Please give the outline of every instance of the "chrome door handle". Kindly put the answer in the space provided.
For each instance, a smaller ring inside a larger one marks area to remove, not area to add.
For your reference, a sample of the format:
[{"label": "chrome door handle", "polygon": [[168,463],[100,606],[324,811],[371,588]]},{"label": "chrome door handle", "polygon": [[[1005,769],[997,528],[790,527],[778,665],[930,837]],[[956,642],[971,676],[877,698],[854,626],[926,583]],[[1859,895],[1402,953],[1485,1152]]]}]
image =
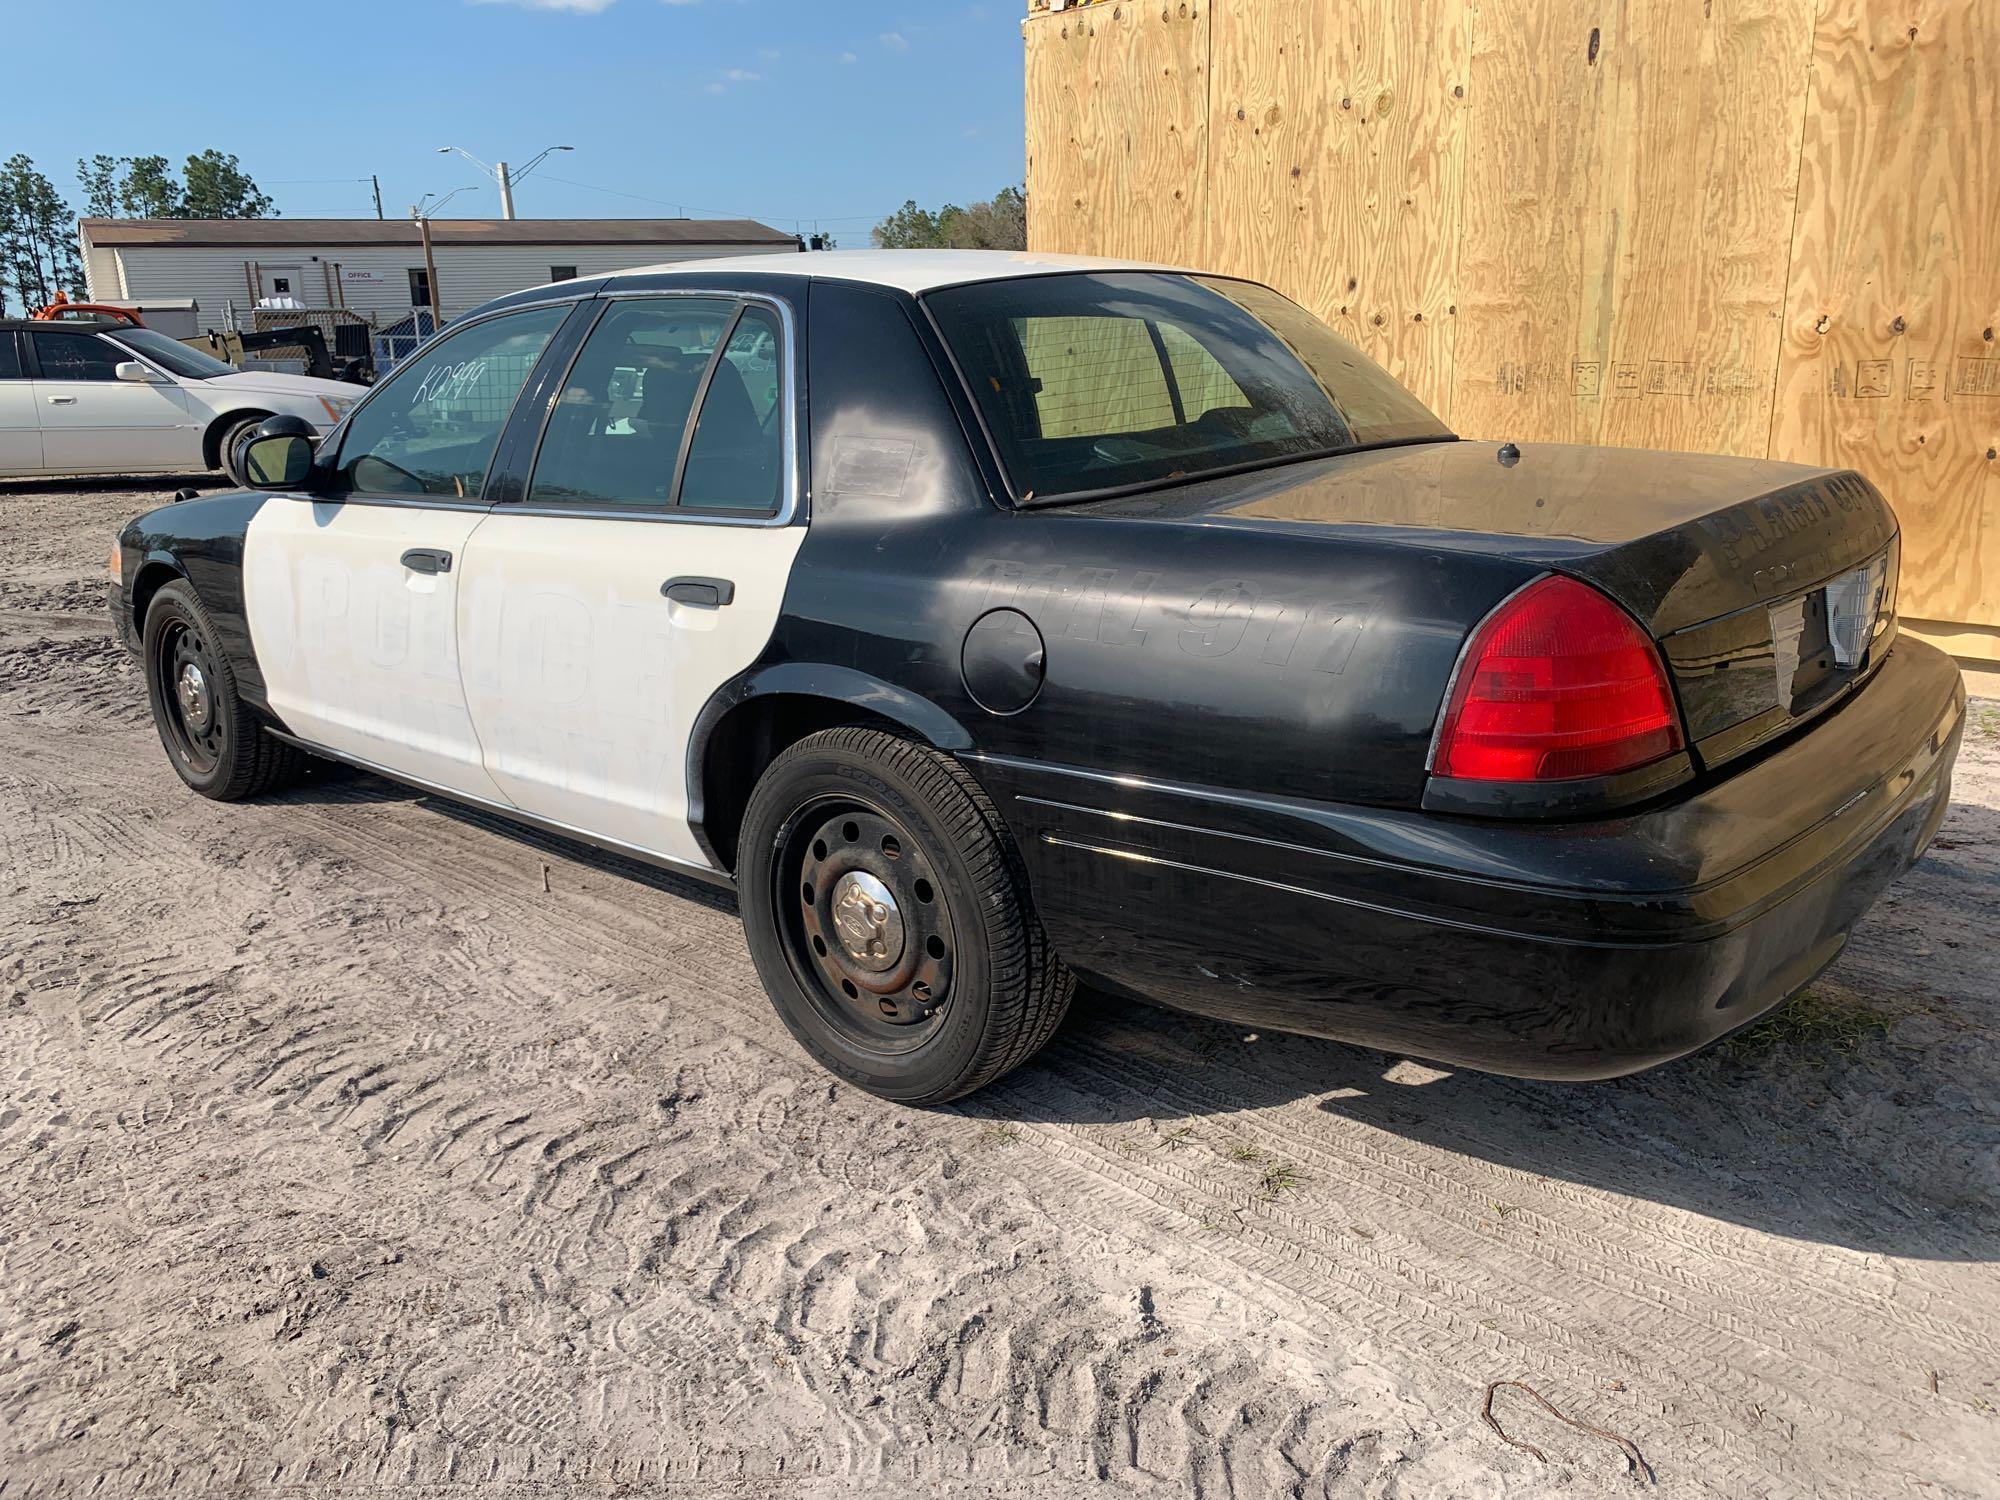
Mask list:
[{"label": "chrome door handle", "polygon": [[401,563],[407,569],[418,574],[433,575],[451,572],[452,554],[446,550],[418,548],[405,551],[401,557]]},{"label": "chrome door handle", "polygon": [[672,578],[662,586],[662,592],[670,601],[695,606],[715,608],[733,603],[734,585],[732,580],[709,577],[684,577]]},{"label": "chrome door handle", "polygon": [[51,395],[45,398],[50,405],[76,405],[77,398],[72,395]]}]

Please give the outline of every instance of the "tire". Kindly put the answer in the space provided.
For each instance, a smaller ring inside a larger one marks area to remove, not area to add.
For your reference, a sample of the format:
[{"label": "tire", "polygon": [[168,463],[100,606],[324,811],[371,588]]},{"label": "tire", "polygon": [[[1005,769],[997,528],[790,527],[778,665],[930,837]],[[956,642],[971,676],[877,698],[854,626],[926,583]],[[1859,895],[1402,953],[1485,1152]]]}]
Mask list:
[{"label": "tire", "polygon": [[142,655],[152,716],[171,765],[191,789],[214,800],[229,801],[260,795],[296,780],[307,758],[304,753],[264,732],[267,721],[241,699],[212,621],[188,582],[178,580],[164,585],[152,599],[143,622]]},{"label": "tire", "polygon": [[253,415],[233,423],[225,430],[218,448],[220,466],[231,482],[239,487],[250,488],[249,481],[241,471],[236,455],[238,447],[247,435],[255,432],[266,418],[262,415]]},{"label": "tire", "polygon": [[740,843],[738,893],[752,958],[777,1011],[800,1044],[830,1072],[880,1097],[913,1105],[937,1105],[972,1093],[1028,1059],[1053,1035],[1069,1006],[1075,980],[1053,952],[1032,907],[1023,865],[991,801],[958,763],[937,751],[877,730],[849,726],[810,735],[778,756],[756,784],[746,810]]}]

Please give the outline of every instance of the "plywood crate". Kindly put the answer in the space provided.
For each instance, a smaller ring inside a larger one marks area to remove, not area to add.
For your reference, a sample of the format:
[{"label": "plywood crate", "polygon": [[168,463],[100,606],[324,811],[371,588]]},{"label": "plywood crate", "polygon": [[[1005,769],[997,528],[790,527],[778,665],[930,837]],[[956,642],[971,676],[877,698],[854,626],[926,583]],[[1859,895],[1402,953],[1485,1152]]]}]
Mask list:
[{"label": "plywood crate", "polygon": [[2000,661],[2000,0],[1635,0],[1589,7],[1562,0],[1118,0],[1030,18],[1025,26],[1030,246],[1195,264],[1266,281],[1303,302],[1375,355],[1465,435],[1718,451],[1856,468],[1884,488],[1903,520],[1903,612],[1965,659]]}]

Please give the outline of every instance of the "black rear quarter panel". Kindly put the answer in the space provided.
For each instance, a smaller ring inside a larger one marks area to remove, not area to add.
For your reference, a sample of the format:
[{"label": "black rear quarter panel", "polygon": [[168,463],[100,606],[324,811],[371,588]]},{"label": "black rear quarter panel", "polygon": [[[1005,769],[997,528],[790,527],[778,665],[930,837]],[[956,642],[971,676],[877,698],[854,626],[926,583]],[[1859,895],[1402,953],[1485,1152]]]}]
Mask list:
[{"label": "black rear quarter panel", "polygon": [[[799,660],[847,667],[933,703],[963,728],[972,750],[1267,794],[1414,806],[1421,794],[1427,743],[1455,656],[1472,623],[1537,569],[1516,561],[1362,538],[1301,535],[1058,507],[1017,511],[998,505],[962,408],[951,399],[936,350],[908,300],[824,281],[812,287],[809,381],[813,518],[765,664]],[[1020,612],[1039,632],[1046,682],[1019,712],[992,712],[973,699],[962,676],[963,643],[975,622],[1001,608]]]}]

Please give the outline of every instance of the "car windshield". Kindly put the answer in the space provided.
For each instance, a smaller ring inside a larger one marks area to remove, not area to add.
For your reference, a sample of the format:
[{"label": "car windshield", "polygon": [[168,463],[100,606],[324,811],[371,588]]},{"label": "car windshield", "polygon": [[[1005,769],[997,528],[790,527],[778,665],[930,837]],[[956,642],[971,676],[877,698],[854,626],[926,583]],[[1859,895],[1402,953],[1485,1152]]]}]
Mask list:
[{"label": "car windshield", "polygon": [[1281,295],[1250,282],[1162,273],[1105,273],[1006,279],[943,289],[924,298],[981,411],[1018,502],[1040,504],[1389,444],[1451,438],[1448,428],[1361,351]]},{"label": "car windshield", "polygon": [[113,341],[165,368],[172,373],[186,378],[203,379],[237,373],[234,368],[225,362],[151,329],[121,329],[114,337]]}]

